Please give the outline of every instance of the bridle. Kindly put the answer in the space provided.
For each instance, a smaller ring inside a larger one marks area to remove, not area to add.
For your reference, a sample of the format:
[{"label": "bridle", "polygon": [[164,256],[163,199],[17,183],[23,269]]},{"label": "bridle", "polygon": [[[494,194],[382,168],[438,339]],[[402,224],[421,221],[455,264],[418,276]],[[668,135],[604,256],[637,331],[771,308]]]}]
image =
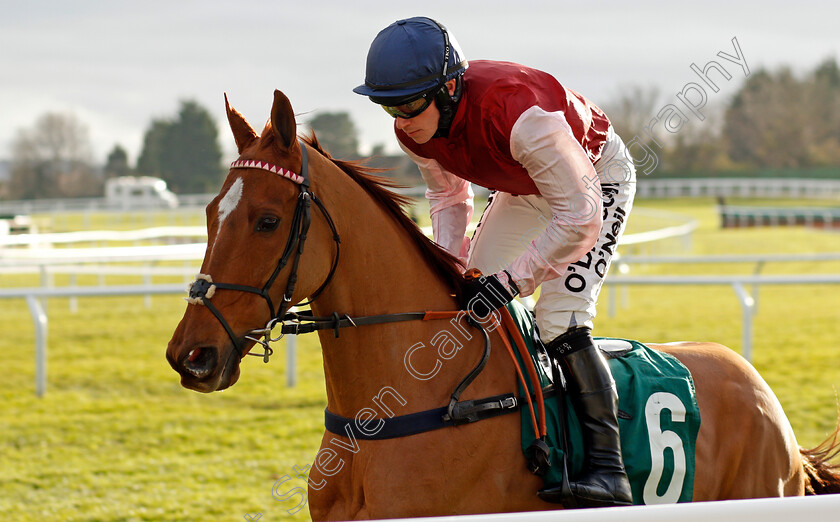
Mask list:
[{"label": "bridle", "polygon": [[[211,301],[217,290],[231,290],[257,294],[265,300],[270,312],[270,318],[265,327],[249,331],[243,338],[259,344],[265,349],[263,353],[247,353],[247,355],[261,356],[266,364],[273,353],[270,343],[279,340],[285,333],[272,340],[271,333],[279,321],[282,325],[282,319],[292,306],[304,306],[313,302],[322,292],[330,282],[337,268],[340,250],[340,238],[334,221],[322,202],[310,189],[310,181],[308,173],[308,155],[306,145],[299,139],[301,154],[301,172],[297,174],[280,167],[265,162],[253,160],[237,160],[231,164],[231,168],[253,168],[265,170],[287,179],[299,185],[300,189],[288,239],[283,252],[272,274],[261,288],[245,285],[215,282],[209,274],[198,274],[189,287],[188,303],[195,305],[204,305],[216,317],[227,333],[240,357],[244,357],[243,339],[236,336],[225,317]],[[311,205],[314,201],[329,225],[336,246],[335,253],[329,273],[317,290],[310,295],[308,301],[296,305],[291,302],[297,281],[297,272],[311,222]],[[287,265],[294,255],[291,271],[280,306],[276,308],[270,296],[270,291],[281,270]]]}]

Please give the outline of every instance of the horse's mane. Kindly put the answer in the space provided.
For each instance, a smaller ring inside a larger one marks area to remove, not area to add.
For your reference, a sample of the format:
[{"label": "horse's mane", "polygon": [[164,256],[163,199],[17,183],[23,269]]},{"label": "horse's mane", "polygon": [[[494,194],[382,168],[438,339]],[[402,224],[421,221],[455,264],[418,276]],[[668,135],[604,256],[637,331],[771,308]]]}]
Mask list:
[{"label": "horse's mane", "polygon": [[341,160],[333,158],[322,147],[314,134],[304,139],[310,146],[332,162],[357,183],[391,216],[396,220],[419,248],[425,261],[431,265],[440,275],[457,296],[461,296],[464,283],[460,262],[453,256],[441,248],[424,234],[413,220],[406,214],[405,209],[411,205],[413,200],[410,196],[397,193],[391,190],[402,186],[394,180],[373,174],[382,170],[370,168],[358,161]]}]

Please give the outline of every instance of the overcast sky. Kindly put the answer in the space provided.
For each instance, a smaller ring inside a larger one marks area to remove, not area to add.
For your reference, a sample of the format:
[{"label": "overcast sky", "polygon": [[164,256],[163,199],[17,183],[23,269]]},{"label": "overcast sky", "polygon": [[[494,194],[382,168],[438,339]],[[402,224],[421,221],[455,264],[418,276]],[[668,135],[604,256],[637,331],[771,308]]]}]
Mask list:
[{"label": "overcast sky", "polygon": [[347,110],[358,127],[364,148],[381,142],[391,151],[396,150],[389,116],[350,89],[363,81],[366,52],[376,33],[396,19],[419,15],[431,16],[444,24],[457,38],[467,58],[510,60],[545,70],[601,105],[614,98],[622,85],[658,85],[667,104],[689,82],[699,81],[689,67],[717,60],[733,75],[730,81],[721,80],[721,93],[709,92],[709,103],[721,103],[745,79],[742,68],[715,55],[721,51],[735,55],[732,39],[736,37],[750,71],[787,65],[801,75],[828,57],[838,57],[840,1],[743,1],[628,1],[581,2],[509,0],[407,2],[371,0],[240,0],[235,2],[158,0],[129,1],[59,0],[0,0],[0,158],[11,157],[10,146],[19,129],[29,127],[45,112],[72,112],[89,127],[97,162],[118,143],[128,150],[132,163],[140,152],[143,135],[153,118],[174,117],[181,99],[194,99],[209,110],[218,123],[226,157],[234,150],[223,107],[223,93],[227,91],[232,103],[259,131],[268,116],[274,88],[285,91],[303,122],[318,110]]}]

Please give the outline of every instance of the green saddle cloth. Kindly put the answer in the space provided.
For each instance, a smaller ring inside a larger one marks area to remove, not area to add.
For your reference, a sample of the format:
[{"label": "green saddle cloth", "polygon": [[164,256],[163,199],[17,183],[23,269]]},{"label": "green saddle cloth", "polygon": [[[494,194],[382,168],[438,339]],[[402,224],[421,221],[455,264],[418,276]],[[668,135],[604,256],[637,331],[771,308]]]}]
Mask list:
[{"label": "green saddle cloth", "polygon": [[[673,356],[649,348],[637,341],[609,338],[594,338],[607,356],[619,393],[619,426],[623,456],[635,503],[648,505],[692,501],[695,464],[695,444],[700,425],[700,413],[696,400],[693,380],[687,368]],[[562,424],[557,398],[545,400],[547,435],[547,443],[551,449],[551,469],[543,476],[546,486],[558,486],[563,480]],[[543,388],[552,384],[545,367],[546,357],[537,353],[534,340],[535,327],[532,315],[520,303],[514,302],[508,308],[522,333]],[[565,397],[565,408],[568,417],[570,453],[568,463],[573,478],[583,467],[583,445],[580,424],[570,400]],[[524,453],[535,439],[528,406],[524,402],[521,406],[522,448]]]}]

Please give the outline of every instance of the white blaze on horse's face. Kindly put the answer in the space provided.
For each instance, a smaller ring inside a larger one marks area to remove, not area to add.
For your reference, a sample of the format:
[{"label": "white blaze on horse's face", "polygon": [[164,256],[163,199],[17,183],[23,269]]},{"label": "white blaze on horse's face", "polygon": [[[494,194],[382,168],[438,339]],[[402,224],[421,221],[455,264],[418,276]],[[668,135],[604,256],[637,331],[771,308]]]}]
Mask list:
[{"label": "white blaze on horse's face", "polygon": [[219,227],[221,227],[224,221],[229,214],[234,211],[241,199],[243,191],[243,182],[241,178],[237,178],[225,195],[219,202],[218,207],[218,217]]},{"label": "white blaze on horse's face", "polygon": [[[228,215],[230,215],[236,208],[241,200],[242,196],[244,183],[241,178],[237,178],[228,190],[227,192],[219,201],[217,209],[218,229],[220,229]],[[210,254],[211,256],[215,248],[215,240],[210,249]]]}]

